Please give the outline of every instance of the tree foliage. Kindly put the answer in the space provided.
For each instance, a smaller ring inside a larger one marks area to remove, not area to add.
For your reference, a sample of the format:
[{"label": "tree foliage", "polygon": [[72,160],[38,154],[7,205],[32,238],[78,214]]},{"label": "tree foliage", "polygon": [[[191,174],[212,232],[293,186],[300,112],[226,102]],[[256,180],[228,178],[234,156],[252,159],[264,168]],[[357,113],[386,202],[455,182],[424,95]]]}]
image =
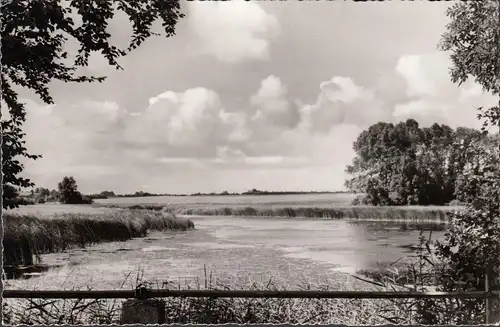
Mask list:
[{"label": "tree foliage", "polygon": [[19,193],[17,189],[11,185],[7,184],[3,184],[2,186],[3,190],[3,202],[5,207],[14,207],[17,202],[17,198],[19,197]]},{"label": "tree foliage", "polygon": [[[449,227],[442,242],[428,240],[422,237],[421,244],[425,244],[428,250],[422,261],[430,263],[425,273],[434,276],[438,291],[485,291],[487,279],[490,290],[500,290],[500,134],[486,138],[475,139],[469,147],[455,141],[454,147],[458,149],[454,162],[465,162],[461,173],[457,177],[455,188],[456,197],[466,206],[451,215]],[[451,70],[451,78],[453,82],[460,84],[466,81],[471,76],[487,91],[500,96],[500,1],[464,1],[453,5],[446,13],[451,20],[443,37],[442,49],[451,52],[452,65]],[[406,309],[416,308],[416,322],[424,324],[478,324],[485,323],[486,308],[484,299],[469,299],[435,300],[427,299],[414,301]],[[479,119],[484,119],[483,132],[489,126],[500,125],[500,110],[498,105],[484,110],[480,108]],[[489,323],[499,323],[500,301],[492,300]],[[416,281],[421,280],[425,274],[421,271],[415,274],[415,289],[426,290],[427,286]],[[431,244],[435,249],[431,251]]]},{"label": "tree foliage", "polygon": [[64,177],[62,181],[58,183],[59,199],[61,203],[68,204],[77,204],[92,203],[92,200],[84,196],[78,191],[78,187],[74,178],[72,176],[68,177]]},{"label": "tree foliage", "polygon": [[466,161],[461,148],[470,146],[474,140],[482,138],[481,131],[465,128],[459,128],[455,130],[445,125],[440,125],[436,123],[429,127],[421,128],[415,120],[411,119],[397,124],[380,122],[371,126],[359,135],[353,146],[356,156],[346,170],[352,177],[346,181],[346,186],[350,191],[365,194],[359,201],[366,204],[377,205],[444,205],[454,199],[455,185],[458,176],[462,171]]},{"label": "tree foliage", "polygon": [[[499,289],[500,283],[500,137],[473,141],[473,146],[463,147],[459,142],[455,145],[462,150],[467,162],[464,167],[463,172],[457,179],[456,197],[465,204],[465,208],[457,211],[450,215],[450,222],[443,241],[435,241],[422,237],[420,247],[428,249],[419,256],[418,269],[411,268],[414,290],[428,292],[429,276],[433,276],[432,281],[436,286],[435,290],[447,292],[485,291],[487,278],[490,290]],[[404,310],[415,312],[413,323],[429,325],[434,324],[484,324],[486,308],[484,299],[421,299],[401,304]],[[490,322],[498,322],[500,307],[499,301],[492,301]]]},{"label": "tree foliage", "polygon": [[[105,76],[85,76],[78,73],[79,68],[87,66],[89,57],[92,52],[101,53],[114,68],[121,69],[118,60],[142,44],[145,40],[154,35],[160,35],[152,30],[153,24],[160,20],[166,38],[174,35],[177,21],[184,16],[180,11],[180,0],[102,0],[98,1],[78,0],[63,1],[59,0],[15,0],[2,5],[1,63],[2,65],[1,90],[3,94],[2,105],[8,108],[8,117],[3,116],[1,122],[3,178],[3,184],[19,187],[32,187],[33,183],[28,178],[19,177],[24,168],[18,158],[37,159],[41,156],[30,154],[26,148],[22,126],[26,119],[25,105],[19,100],[15,87],[26,88],[38,95],[47,105],[54,102],[50,94],[49,83],[55,80],[66,82],[101,82],[105,80]],[[127,15],[132,25],[132,35],[128,47],[122,49],[110,43],[110,35],[106,30],[109,22],[119,10]],[[70,39],[78,43],[79,47],[74,60],[70,58],[65,46]]]},{"label": "tree foliage", "polygon": [[[462,84],[471,77],[482,86],[485,91],[500,95],[500,12],[500,1],[462,1],[456,3],[447,10],[447,15],[450,19],[446,31],[443,35],[440,46],[442,50],[450,52],[452,64],[450,71],[452,82]],[[500,107],[498,105],[488,108],[479,108],[478,119],[485,119],[483,128],[494,125],[500,126]]]}]

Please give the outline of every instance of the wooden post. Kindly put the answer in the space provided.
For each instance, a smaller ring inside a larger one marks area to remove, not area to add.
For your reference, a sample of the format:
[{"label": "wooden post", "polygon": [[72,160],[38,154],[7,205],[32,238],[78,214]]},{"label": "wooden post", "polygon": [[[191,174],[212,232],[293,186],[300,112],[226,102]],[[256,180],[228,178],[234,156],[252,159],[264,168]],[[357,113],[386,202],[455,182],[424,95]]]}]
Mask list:
[{"label": "wooden post", "polygon": [[129,299],[124,302],[122,306],[122,310],[120,320],[121,324],[165,324],[165,304],[162,300],[148,299]]},{"label": "wooden post", "polygon": [[488,293],[489,291],[489,284],[488,271],[485,275],[485,287],[486,297],[487,295],[485,302],[485,323],[487,326],[490,322],[490,318],[491,306],[489,295]]},{"label": "wooden post", "polygon": [[23,264],[26,266],[29,266],[34,264],[32,249],[31,249],[29,240],[26,238],[22,238],[21,241],[21,252]]}]

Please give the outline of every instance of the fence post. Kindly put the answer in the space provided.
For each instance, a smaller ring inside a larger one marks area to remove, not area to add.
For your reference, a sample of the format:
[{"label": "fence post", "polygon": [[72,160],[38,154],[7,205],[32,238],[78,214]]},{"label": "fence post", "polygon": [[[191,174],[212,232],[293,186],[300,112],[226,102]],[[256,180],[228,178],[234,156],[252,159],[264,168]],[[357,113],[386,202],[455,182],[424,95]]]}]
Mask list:
[{"label": "fence post", "polygon": [[129,299],[124,302],[122,306],[122,310],[120,320],[121,324],[165,324],[165,305],[164,301],[153,299]]},{"label": "fence post", "polygon": [[485,275],[485,290],[486,294],[485,305],[485,323],[486,325],[490,324],[491,302],[490,304],[489,291],[490,291],[489,286],[489,284],[488,271]]}]

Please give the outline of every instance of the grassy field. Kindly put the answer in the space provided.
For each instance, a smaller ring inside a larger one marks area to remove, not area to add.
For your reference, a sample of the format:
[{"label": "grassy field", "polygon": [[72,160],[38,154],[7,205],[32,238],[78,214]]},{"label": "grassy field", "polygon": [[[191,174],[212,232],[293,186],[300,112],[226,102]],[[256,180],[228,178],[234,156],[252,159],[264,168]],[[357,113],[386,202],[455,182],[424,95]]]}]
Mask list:
[{"label": "grassy field", "polygon": [[166,231],[187,230],[195,227],[191,220],[183,218],[177,218],[174,214],[147,210],[108,209],[104,210],[90,211],[86,213],[80,212],[44,214],[24,214],[16,212],[4,214],[3,220],[4,226],[4,236],[3,243],[5,256],[4,261],[6,265],[19,264],[31,264],[33,256],[47,253],[58,252],[73,247],[83,247],[100,242],[123,241],[136,237],[145,237],[150,230]]}]

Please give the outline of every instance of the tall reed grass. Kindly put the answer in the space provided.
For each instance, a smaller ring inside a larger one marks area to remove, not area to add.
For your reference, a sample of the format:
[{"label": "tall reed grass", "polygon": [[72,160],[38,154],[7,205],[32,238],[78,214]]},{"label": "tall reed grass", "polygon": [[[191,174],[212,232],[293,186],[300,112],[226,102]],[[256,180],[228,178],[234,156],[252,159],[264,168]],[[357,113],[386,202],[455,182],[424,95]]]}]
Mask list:
[{"label": "tall reed grass", "polygon": [[[267,299],[224,298],[168,298],[162,299],[165,305],[165,324],[222,324],[226,323],[251,324],[269,323],[274,324],[288,323],[293,324],[330,324],[369,325],[387,323],[387,301],[380,299]],[[8,325],[21,324],[111,324],[120,322],[121,305],[124,300],[70,300],[4,299],[7,305],[4,309],[5,321]],[[320,283],[303,282],[298,286],[292,286],[284,282],[276,282],[271,279],[267,282],[249,282],[245,285],[217,279],[210,275],[205,274],[204,280],[198,279],[193,283],[178,284],[162,283],[140,283],[136,285],[157,288],[165,287],[183,289],[202,289],[215,290],[219,289],[276,290],[296,289],[303,290],[319,290],[346,289],[336,281],[333,285],[327,281]],[[397,312],[398,316],[405,317],[404,321],[409,321],[405,312]]]},{"label": "tall reed grass", "polygon": [[335,219],[351,219],[375,221],[393,221],[416,222],[425,222],[448,223],[448,215],[455,209],[452,207],[390,207],[366,206],[351,206],[349,207],[321,208],[315,207],[289,207],[285,208],[243,207],[203,208],[182,208],[174,209],[175,213],[185,215],[206,215],[229,216],[248,216],[293,218],[297,217],[312,218]]},{"label": "tall reed grass", "polygon": [[81,213],[59,214],[49,217],[38,217],[33,215],[5,214],[3,218],[4,228],[4,237],[3,241],[4,251],[4,264],[8,265],[23,264],[32,264],[32,255],[57,252],[74,247],[83,247],[100,242],[123,241],[136,237],[145,237],[150,230],[165,231],[169,230],[176,231],[182,231],[195,228],[191,220],[183,218],[177,218],[174,214],[170,213],[141,210],[113,210],[108,213],[99,213],[85,214]]},{"label": "tall reed grass", "polygon": [[448,215],[454,211],[460,209],[460,206],[346,206],[324,207],[307,207],[303,206],[291,207],[274,207],[258,205],[252,206],[246,206],[236,205],[223,207],[217,206],[209,206],[201,207],[197,205],[175,206],[156,204],[117,205],[109,204],[99,205],[98,203],[97,207],[117,208],[125,208],[135,210],[145,210],[169,212],[180,215],[193,216],[232,216],[296,218],[348,219],[371,221],[392,221],[411,222],[415,223],[422,222],[427,223],[432,222],[441,224],[448,222]]}]

